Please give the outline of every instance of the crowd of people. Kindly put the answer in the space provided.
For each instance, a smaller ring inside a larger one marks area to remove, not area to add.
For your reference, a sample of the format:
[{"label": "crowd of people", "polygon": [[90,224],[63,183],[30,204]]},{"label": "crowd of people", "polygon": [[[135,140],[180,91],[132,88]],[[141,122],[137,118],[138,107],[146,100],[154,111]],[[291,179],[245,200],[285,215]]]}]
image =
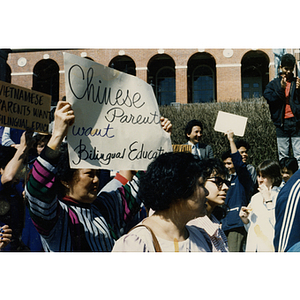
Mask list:
[{"label": "crowd of people", "polygon": [[[189,120],[184,133],[192,152],[171,152],[162,154],[150,163],[146,171],[136,170],[119,170],[114,178],[107,178],[102,169],[70,169],[66,138],[69,127],[74,124],[76,117],[69,102],[59,101],[56,108],[52,132],[46,135],[10,128],[3,128],[0,155],[0,251],[54,251],[157,252],[249,252],[300,251],[300,173],[298,169],[300,162],[300,128],[300,105],[299,92],[300,80],[292,75],[296,59],[290,54],[284,54],[281,61],[281,74],[267,85],[264,95],[269,104],[272,119],[276,128],[279,159],[264,160],[256,168],[248,162],[249,143],[245,140],[236,140],[232,130],[227,131],[228,149],[219,157],[215,157],[211,146],[201,142],[204,128],[200,120]],[[161,117],[161,127],[171,135],[172,125],[168,118]],[[288,150],[290,141],[294,156],[290,158]]]}]

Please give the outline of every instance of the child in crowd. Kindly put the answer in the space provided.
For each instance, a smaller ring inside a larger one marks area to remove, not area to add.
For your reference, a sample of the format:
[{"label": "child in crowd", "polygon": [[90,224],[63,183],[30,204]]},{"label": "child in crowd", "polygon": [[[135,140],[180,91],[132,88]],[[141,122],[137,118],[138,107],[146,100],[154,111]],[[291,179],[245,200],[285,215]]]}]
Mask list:
[{"label": "child in crowd", "polygon": [[279,186],[281,182],[281,176],[280,167],[277,162],[270,160],[264,160],[257,168],[257,179],[259,187],[258,188],[259,192],[254,195],[246,208],[244,205],[241,209],[239,214],[243,222],[248,233],[247,236],[246,247],[245,251],[249,252],[274,251],[273,243],[275,222],[275,208],[277,196],[280,190]]}]

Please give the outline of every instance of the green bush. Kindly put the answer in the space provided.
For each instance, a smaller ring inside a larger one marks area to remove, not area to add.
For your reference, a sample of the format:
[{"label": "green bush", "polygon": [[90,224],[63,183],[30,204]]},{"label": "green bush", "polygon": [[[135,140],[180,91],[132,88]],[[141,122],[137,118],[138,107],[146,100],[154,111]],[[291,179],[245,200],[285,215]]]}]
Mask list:
[{"label": "green bush", "polygon": [[268,104],[264,98],[256,98],[245,101],[233,102],[201,103],[202,104],[179,104],[175,106],[160,106],[160,114],[166,117],[173,123],[172,140],[172,144],[182,144],[187,143],[184,134],[184,129],[188,121],[195,119],[200,120],[203,124],[204,129],[203,142],[212,146],[215,157],[221,157],[222,152],[229,149],[229,142],[223,133],[214,131],[214,127],[218,111],[222,111],[246,117],[248,118],[244,138],[249,143],[251,148],[248,152],[249,156],[249,162],[256,166],[265,159],[278,160],[275,127],[272,122],[270,115]]}]

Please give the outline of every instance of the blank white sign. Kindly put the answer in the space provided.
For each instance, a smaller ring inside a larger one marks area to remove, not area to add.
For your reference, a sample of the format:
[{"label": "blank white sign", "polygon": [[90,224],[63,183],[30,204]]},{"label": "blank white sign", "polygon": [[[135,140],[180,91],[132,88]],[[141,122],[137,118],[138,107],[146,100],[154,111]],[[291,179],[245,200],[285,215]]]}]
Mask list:
[{"label": "blank white sign", "polygon": [[246,117],[241,116],[221,111],[219,111],[217,117],[216,122],[214,128],[215,131],[226,133],[227,131],[232,130],[234,133],[234,135],[242,137],[244,134],[248,118]]}]

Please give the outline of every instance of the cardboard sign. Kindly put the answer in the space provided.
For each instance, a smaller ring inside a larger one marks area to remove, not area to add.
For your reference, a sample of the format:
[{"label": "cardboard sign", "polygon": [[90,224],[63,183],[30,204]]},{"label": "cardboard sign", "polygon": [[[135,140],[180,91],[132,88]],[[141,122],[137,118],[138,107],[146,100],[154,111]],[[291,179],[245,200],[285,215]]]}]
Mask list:
[{"label": "cardboard sign", "polygon": [[191,154],[192,150],[192,146],[188,144],[174,144],[172,145],[173,149],[173,152],[190,152]]},{"label": "cardboard sign", "polygon": [[8,83],[0,81],[0,126],[2,126],[25,130],[28,128],[32,128],[34,132],[48,133],[50,108],[51,104],[51,96],[46,94],[42,93],[18,86]]},{"label": "cardboard sign", "polygon": [[69,128],[67,137],[70,160],[70,167],[75,168],[98,168],[116,170],[144,170],[152,160],[162,153],[172,151],[170,135],[163,130],[160,123],[160,115],[158,105],[152,87],[144,81],[134,76],[123,73],[86,59],[68,53],[64,53],[66,89],[66,100],[71,103],[75,114],[75,124]]},{"label": "cardboard sign", "polygon": [[241,116],[221,111],[219,111],[217,117],[214,128],[215,131],[226,133],[228,130],[232,130],[236,136],[240,136],[240,137],[244,136],[244,134],[248,118],[246,117]]}]

